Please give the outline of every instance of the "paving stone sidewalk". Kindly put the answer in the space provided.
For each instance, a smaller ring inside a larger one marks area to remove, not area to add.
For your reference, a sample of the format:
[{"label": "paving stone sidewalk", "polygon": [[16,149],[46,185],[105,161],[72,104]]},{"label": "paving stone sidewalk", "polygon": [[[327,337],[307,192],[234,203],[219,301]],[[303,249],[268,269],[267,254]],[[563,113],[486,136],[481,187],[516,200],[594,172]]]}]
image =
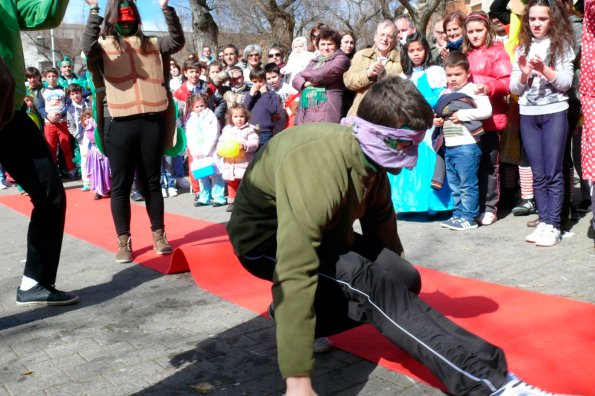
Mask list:
[{"label": "paving stone sidewalk", "polygon": [[[0,394],[18,395],[281,395],[285,388],[277,368],[273,321],[229,303],[197,287],[189,273],[165,276],[139,265],[114,263],[112,253],[67,235],[64,240],[57,287],[80,294],[80,303],[70,307],[21,308],[15,305],[15,293],[22,274],[28,218],[0,205],[0,255],[4,270],[0,275]],[[586,215],[573,228],[574,235],[553,248],[541,249],[523,242],[527,218],[508,216],[489,227],[462,233],[441,229],[436,221],[428,221],[423,215],[399,219],[399,229],[409,260],[444,272],[595,303],[595,267],[593,243],[586,235],[590,215]],[[320,395],[439,395],[440,391],[339,350],[317,356],[313,383]],[[188,193],[166,200],[166,211],[215,222],[224,222],[229,218],[224,208],[194,208]],[[15,193],[15,188],[0,191],[0,195]],[[78,188],[77,182],[69,182],[67,187]]]}]

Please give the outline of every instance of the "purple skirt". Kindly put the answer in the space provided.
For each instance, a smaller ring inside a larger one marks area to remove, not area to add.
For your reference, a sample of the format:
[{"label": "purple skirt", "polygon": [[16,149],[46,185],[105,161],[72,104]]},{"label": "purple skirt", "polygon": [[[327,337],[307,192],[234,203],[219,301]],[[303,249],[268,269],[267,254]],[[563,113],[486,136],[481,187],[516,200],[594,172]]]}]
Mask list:
[{"label": "purple skirt", "polygon": [[109,194],[111,190],[111,173],[108,158],[101,153],[95,145],[89,150],[88,155],[87,170],[90,182],[90,189],[103,196]]}]

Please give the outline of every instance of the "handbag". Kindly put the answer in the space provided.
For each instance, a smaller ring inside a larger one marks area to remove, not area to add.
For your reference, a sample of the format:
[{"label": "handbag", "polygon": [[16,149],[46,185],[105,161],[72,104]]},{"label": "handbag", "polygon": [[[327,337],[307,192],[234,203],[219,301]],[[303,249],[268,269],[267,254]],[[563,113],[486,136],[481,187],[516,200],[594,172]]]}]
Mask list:
[{"label": "handbag", "polygon": [[193,159],[191,166],[191,169],[193,177],[198,180],[198,179],[208,177],[213,175],[217,173],[213,158],[211,157],[205,157],[197,159]]}]

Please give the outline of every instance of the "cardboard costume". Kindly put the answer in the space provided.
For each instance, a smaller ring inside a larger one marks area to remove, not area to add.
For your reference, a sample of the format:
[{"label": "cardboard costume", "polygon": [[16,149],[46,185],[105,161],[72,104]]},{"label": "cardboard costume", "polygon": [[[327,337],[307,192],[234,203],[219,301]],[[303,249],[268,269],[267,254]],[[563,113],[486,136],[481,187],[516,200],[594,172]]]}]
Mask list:
[{"label": "cardboard costume", "polygon": [[[116,45],[116,36],[99,36],[97,42],[101,50],[101,57],[88,57],[87,61],[88,71],[92,78],[92,88],[94,99],[94,115],[97,122],[96,141],[98,147],[104,154],[104,117],[125,117],[140,114],[161,113],[165,121],[164,152],[168,155],[175,155],[184,151],[185,147],[181,131],[177,131],[175,104],[171,94],[166,88],[169,75],[169,52],[164,52],[159,38],[153,37],[149,38],[150,48],[146,53],[141,53],[141,37],[137,34],[127,36],[118,36]],[[93,22],[98,28],[102,21],[98,15]],[[183,35],[181,31],[176,33]]]}]

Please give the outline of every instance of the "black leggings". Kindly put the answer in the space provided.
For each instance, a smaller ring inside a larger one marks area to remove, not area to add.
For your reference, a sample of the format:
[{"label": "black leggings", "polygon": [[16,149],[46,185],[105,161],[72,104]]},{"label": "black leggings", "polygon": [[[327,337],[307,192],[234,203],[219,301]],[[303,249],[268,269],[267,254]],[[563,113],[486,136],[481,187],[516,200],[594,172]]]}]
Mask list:
[{"label": "black leggings", "polygon": [[164,228],[164,204],[160,185],[161,161],[163,153],[164,131],[164,123],[161,115],[156,114],[118,118],[113,118],[106,129],[105,136],[105,145],[106,153],[109,158],[112,178],[111,208],[117,235],[130,234],[131,211],[130,206],[130,193],[136,169],[138,186],[141,193],[145,197],[146,208],[153,231]]},{"label": "black leggings", "polygon": [[[442,381],[451,394],[488,395],[494,392],[506,382],[507,364],[502,350],[460,327],[432,308],[417,296],[421,288],[421,280],[418,272],[411,264],[392,251],[375,241],[356,234],[356,241],[351,249],[327,247],[321,245],[318,252],[320,263],[318,284],[314,303],[316,315],[315,337],[336,334],[364,323],[370,323],[389,339],[427,367]],[[259,248],[239,257],[240,263],[256,277],[272,281],[275,264],[276,245],[274,241],[269,241]]]}]

